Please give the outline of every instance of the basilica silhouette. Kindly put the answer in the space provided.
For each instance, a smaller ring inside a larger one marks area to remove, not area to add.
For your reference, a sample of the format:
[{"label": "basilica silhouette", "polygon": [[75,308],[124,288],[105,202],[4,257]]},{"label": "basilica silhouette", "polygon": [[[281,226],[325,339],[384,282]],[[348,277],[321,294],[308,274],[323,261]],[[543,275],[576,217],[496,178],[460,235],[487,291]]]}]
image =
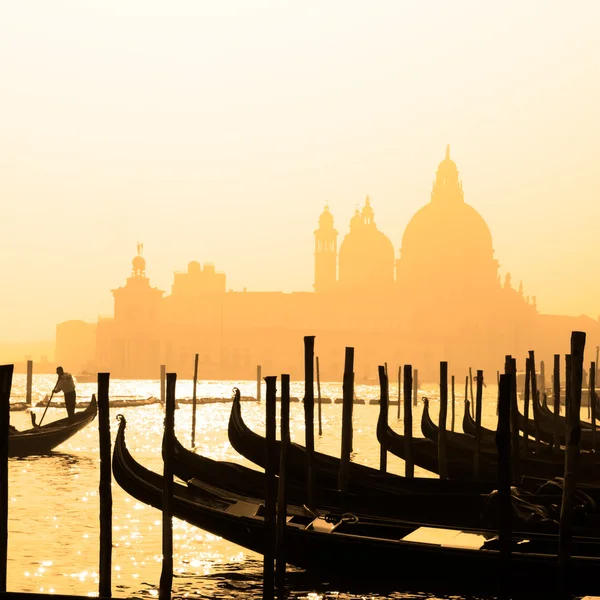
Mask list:
[{"label": "basilica silhouette", "polygon": [[539,314],[535,299],[524,296],[522,283],[515,290],[509,273],[501,282],[490,230],[482,216],[464,200],[462,183],[448,147],[437,170],[429,202],[412,217],[404,232],[397,259],[393,243],[376,225],[374,208],[368,196],[361,210],[356,210],[338,250],[338,235],[330,208],[326,205],[314,233],[314,292],[272,292],[226,291],[226,276],[209,263],[190,262],[186,273],[175,273],[170,296],[150,284],[140,244],[132,263],[132,272],[125,285],[114,290],[114,316],[91,323],[70,320],[57,326],[56,359],[60,364],[109,372],[117,378],[157,378],[160,364],[186,378],[192,374],[194,353],[198,353],[200,378],[254,379],[257,364],[263,365],[263,374],[291,373],[293,378],[303,377],[303,335],[315,335],[322,379],[341,381],[345,346],[354,346],[356,383],[377,377],[377,365],[386,362],[395,368],[406,363],[418,368],[421,380],[436,381],[441,360],[449,361],[449,371],[463,377],[468,368],[484,369],[487,378],[494,381],[507,353],[523,362],[530,348],[551,368],[553,353],[568,353],[571,330],[587,331],[589,349],[600,341],[600,324],[594,318]]}]

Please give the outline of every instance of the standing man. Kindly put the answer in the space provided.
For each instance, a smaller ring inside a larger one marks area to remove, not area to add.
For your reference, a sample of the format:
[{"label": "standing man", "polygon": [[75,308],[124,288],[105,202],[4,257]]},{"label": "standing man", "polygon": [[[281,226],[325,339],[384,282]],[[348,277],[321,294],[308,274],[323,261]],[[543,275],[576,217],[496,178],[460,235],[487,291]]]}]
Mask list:
[{"label": "standing man", "polygon": [[64,394],[65,405],[69,420],[75,415],[76,397],[75,386],[72,375],[64,371],[62,367],[60,366],[55,370],[59,377],[53,393],[56,393],[62,391]]}]

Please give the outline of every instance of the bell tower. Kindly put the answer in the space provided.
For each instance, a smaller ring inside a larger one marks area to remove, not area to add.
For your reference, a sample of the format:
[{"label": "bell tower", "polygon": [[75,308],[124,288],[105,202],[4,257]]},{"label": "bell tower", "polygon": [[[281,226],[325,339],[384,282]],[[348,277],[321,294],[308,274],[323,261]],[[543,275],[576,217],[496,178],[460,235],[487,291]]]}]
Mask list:
[{"label": "bell tower", "polygon": [[317,293],[325,292],[331,290],[335,285],[337,278],[337,239],[338,233],[333,226],[333,217],[327,204],[319,218],[319,228],[314,232],[315,238],[315,277],[314,288]]}]

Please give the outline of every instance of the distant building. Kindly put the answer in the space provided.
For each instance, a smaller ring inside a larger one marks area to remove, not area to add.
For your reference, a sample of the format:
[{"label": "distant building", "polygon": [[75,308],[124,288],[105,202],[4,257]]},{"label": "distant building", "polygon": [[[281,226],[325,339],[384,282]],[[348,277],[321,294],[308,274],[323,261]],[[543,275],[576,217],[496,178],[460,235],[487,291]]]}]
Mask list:
[{"label": "distant building", "polygon": [[[524,297],[522,284],[515,290],[509,273],[501,283],[489,228],[479,213],[464,201],[462,183],[448,149],[437,170],[430,201],[415,214],[405,229],[398,259],[391,241],[378,229],[370,199],[354,215],[338,250],[338,234],[328,205],[321,214],[315,234],[314,292],[226,292],[226,278],[209,263],[190,262],[186,273],[176,273],[170,296],[150,285],[140,245],[127,284],[114,290],[114,318],[98,320],[95,336],[95,353],[85,344],[98,369],[110,371],[116,377],[157,377],[160,363],[184,377],[191,376],[194,354],[198,352],[201,378],[254,378],[257,364],[263,364],[263,374],[290,373],[293,378],[303,377],[303,335],[315,335],[322,379],[341,380],[345,346],[355,346],[355,383],[376,377],[377,366],[385,362],[394,367],[407,363],[419,369],[420,380],[437,380],[440,360],[448,360],[450,372],[462,377],[469,367],[485,370],[487,380],[496,380],[496,370],[502,369],[506,353],[522,362],[530,349],[536,350],[536,358],[545,360],[550,373],[553,353],[568,353],[570,330],[586,330],[589,361],[595,360],[595,346],[600,340],[600,324],[591,318],[539,315],[535,298]],[[57,357],[74,357],[83,348],[72,321],[57,327]],[[87,341],[92,330],[81,329]]]}]

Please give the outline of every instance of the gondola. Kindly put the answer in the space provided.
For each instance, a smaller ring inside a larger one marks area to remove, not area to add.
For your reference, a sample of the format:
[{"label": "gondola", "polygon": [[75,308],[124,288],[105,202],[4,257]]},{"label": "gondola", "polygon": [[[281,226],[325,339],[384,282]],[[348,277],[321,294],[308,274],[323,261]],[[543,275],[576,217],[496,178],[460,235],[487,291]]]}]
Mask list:
[{"label": "gondola", "polygon": [[[350,462],[349,491],[361,495],[378,493],[379,491],[397,493],[447,493],[468,491],[485,493],[494,488],[496,477],[490,482],[467,482],[441,481],[428,478],[414,478],[408,479],[400,476],[382,472],[366,466]],[[265,438],[250,430],[243,420],[241,412],[240,391],[235,388],[228,429],[230,443],[237,452],[255,464],[265,468]],[[314,468],[317,486],[337,490],[340,459],[318,452],[314,452]],[[307,466],[306,449],[295,443],[290,445],[287,457],[288,476],[306,483]],[[434,456],[431,442],[421,439],[414,447],[422,447],[427,455]],[[276,441],[276,453],[279,457],[280,443]],[[437,466],[437,457],[434,462]]]},{"label": "gondola", "polygon": [[[486,530],[465,531],[458,528],[431,528],[428,524],[400,521],[362,520],[355,515],[339,513],[317,513],[289,505],[285,529],[285,562],[306,570],[312,576],[324,581],[339,581],[351,588],[354,583],[365,583],[372,589],[418,590],[435,592],[496,594],[499,578],[499,559],[497,538],[494,531]],[[264,554],[269,541],[274,539],[265,528],[263,503],[258,500],[232,500],[213,487],[210,491],[199,486],[185,486],[175,482],[171,507],[174,516],[257,553]],[[553,593],[557,583],[550,574],[555,570],[557,536],[540,534],[521,536],[514,534],[511,561],[511,580],[514,590],[526,597],[536,594]],[[115,479],[124,490],[139,501],[159,509],[163,503],[163,477],[138,464],[128,452],[125,442],[125,421],[122,416],[114,447],[112,466]],[[591,539],[574,538],[569,566],[569,591],[574,594],[594,594],[600,592],[600,582],[597,577],[600,560],[600,543]]]},{"label": "gondola", "polygon": [[35,426],[30,429],[21,431],[13,430],[9,431],[8,444],[9,456],[18,456],[41,455],[47,454],[81,430],[94,420],[97,412],[97,404],[95,396],[92,396],[92,400],[86,409],[76,413],[72,419],[65,418],[40,426]]}]

